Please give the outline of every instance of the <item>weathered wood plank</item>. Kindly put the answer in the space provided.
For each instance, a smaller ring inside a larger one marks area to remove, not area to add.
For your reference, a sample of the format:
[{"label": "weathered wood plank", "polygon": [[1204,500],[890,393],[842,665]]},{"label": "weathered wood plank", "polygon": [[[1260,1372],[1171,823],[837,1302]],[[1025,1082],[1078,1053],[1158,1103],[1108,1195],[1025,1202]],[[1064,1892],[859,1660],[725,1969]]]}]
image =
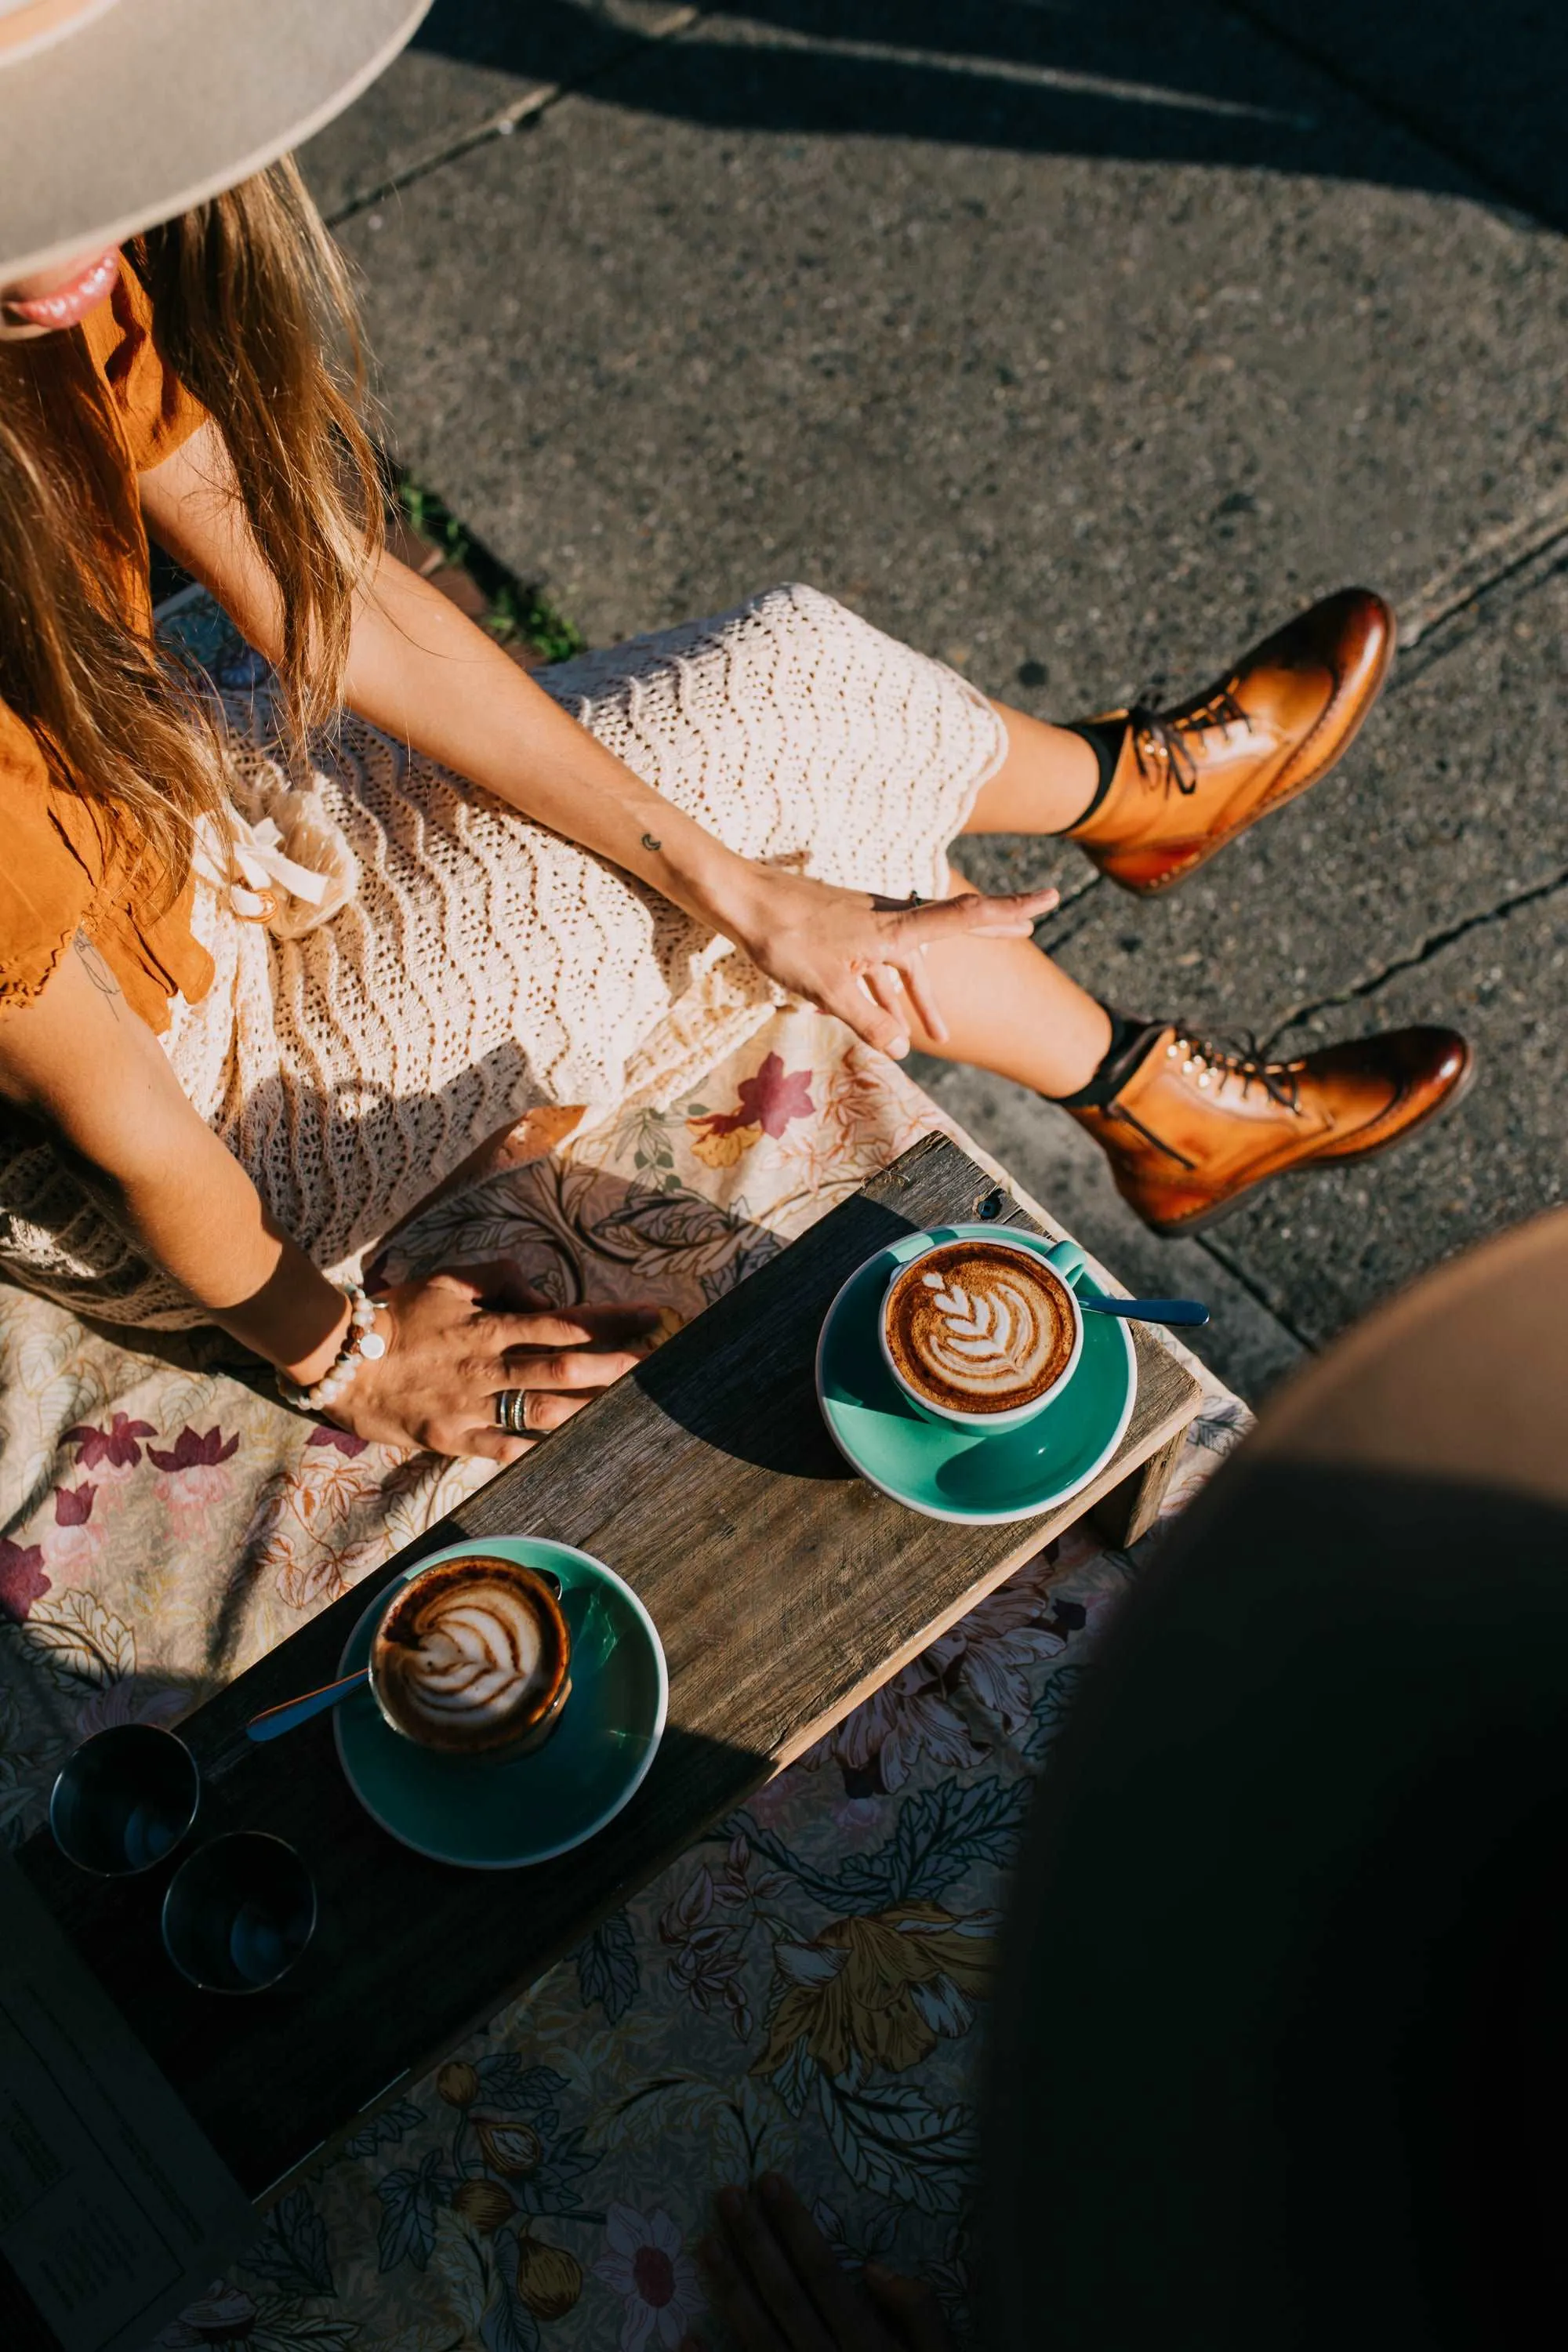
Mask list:
[{"label": "weathered wood plank", "polygon": [[[165,1874],[103,1887],[69,1870],[42,1836],[26,1848],[23,1863],[241,2179],[259,2195],[410,2070],[422,2070],[579,1940],[589,1928],[1062,1529],[1170,1446],[1197,1406],[1197,1384],[1154,1336],[1138,1329],[1139,1396],[1122,1448],[1098,1481],[1056,1515],[1013,1526],[969,1529],[926,1519],[890,1502],[851,1474],[823,1428],[812,1382],[815,1345],[826,1304],[855,1265],[902,1232],[986,1214],[1001,1225],[1032,1221],[947,1139],[927,1138],[519,1464],[195,1713],[184,1728],[209,1774],[199,1832],[264,1825],[297,1843],[323,1896],[317,1941],[282,1988],[240,2005],[192,1994],[162,1958],[155,1919]],[[516,1874],[468,1874],[420,1860],[391,1841],[363,1815],[343,1781],[324,1719],[262,1749],[235,1744],[248,1715],[331,1675],[349,1630],[372,1593],[416,1558],[449,1540],[504,1532],[544,1533],[597,1553],[629,1579],[658,1623],[671,1670],[669,1728],[651,1774],[630,1808],[584,1850]]]},{"label": "weathered wood plank", "polygon": [[1135,1543],[1156,1521],[1182,1450],[1184,1437],[1184,1423],[1154,1454],[1122,1478],[1120,1484],[1091,1507],[1088,1516],[1097,1534],[1112,1549],[1126,1549]]}]

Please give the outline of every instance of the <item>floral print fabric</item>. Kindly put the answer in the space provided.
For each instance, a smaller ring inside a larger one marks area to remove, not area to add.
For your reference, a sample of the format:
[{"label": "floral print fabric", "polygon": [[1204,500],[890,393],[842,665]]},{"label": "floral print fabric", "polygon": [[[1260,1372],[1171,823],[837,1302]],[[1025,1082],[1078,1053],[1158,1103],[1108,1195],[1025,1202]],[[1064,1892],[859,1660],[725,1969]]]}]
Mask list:
[{"label": "floral print fabric", "polygon": [[[692,2249],[715,2187],[773,2166],[792,2176],[850,2263],[872,2253],[930,2276],[963,2333],[984,2000],[1009,1853],[1089,1641],[1136,1568],[1075,1529],[991,1596],[732,1819],[721,1824],[428,2080],[388,2104],[277,2202],[260,2243],[164,2334],[167,2347],[251,2352],[634,2352],[678,2345],[703,2308]],[[110,1343],[43,1299],[0,1288],[0,1830],[16,1841],[40,1822],[51,1777],[74,1742],[113,1720],[173,1720],[353,1583],[489,1475],[488,1466],[405,1456],[297,1418],[237,1377],[219,1338],[182,1334],[148,1357]],[[537,1115],[395,1240],[394,1267],[507,1255],[554,1300],[654,1297],[673,1329],[738,1282],[921,1135],[946,1122],[897,1068],[814,1013],[783,1012],[673,1110],[634,1100],[590,1129],[562,1134],[570,1114]],[[1209,1381],[1173,1500],[1198,1483],[1243,1426],[1243,1408]]]}]

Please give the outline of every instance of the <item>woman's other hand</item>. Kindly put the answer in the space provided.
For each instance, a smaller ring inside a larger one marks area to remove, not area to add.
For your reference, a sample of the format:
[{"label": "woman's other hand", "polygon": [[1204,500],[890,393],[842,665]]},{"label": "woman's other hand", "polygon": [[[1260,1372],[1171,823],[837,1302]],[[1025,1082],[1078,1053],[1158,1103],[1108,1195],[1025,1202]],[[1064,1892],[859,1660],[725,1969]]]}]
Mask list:
[{"label": "woman's other hand", "polygon": [[893,901],[766,867],[752,866],[742,908],[717,916],[718,927],[742,945],[758,966],[780,985],[841,1019],[867,1043],[900,1059],[910,1051],[911,1013],[930,1041],[944,1040],[946,1025],[924,964],[924,949],[961,934],[1027,938],[1037,921],[1058,903],[1054,887],[993,898],[972,892],[928,903]]},{"label": "woman's other hand", "polygon": [[[750,2191],[726,2188],[716,2200],[717,2232],[698,2250],[713,2309],[743,2352],[952,2352],[952,2340],[934,2298],[925,2286],[867,2263],[858,2287],[794,2189],[777,2174],[768,2173]],[[689,2336],[680,2352],[703,2352],[700,2339]]]},{"label": "woman's other hand", "polygon": [[529,1437],[554,1429],[639,1360],[660,1316],[653,1305],[556,1307],[521,1284],[513,1266],[500,1263],[448,1269],[382,1291],[375,1327],[389,1341],[384,1357],[361,1360],[331,1418],[359,1436],[384,1444],[510,1463],[528,1450],[529,1442],[497,1426],[496,1397],[505,1390],[523,1390]]}]

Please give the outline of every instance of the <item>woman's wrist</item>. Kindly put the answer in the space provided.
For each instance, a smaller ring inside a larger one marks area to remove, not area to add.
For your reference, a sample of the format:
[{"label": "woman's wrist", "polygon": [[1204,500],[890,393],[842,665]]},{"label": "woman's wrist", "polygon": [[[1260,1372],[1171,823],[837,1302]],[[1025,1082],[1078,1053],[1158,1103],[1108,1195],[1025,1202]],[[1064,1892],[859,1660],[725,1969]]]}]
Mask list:
[{"label": "woman's wrist", "polygon": [[337,1294],[338,1308],[325,1335],[306,1354],[292,1360],[275,1360],[275,1369],[280,1378],[302,1390],[311,1388],[326,1375],[341,1352],[353,1323],[353,1303],[349,1295],[334,1284],[329,1287]]},{"label": "woman's wrist", "polygon": [[767,869],[700,834],[697,855],[689,861],[683,858],[673,881],[658,886],[700,920],[742,945],[756,934],[770,877]]},{"label": "woman's wrist", "polygon": [[[211,1303],[212,1319],[271,1367],[278,1377],[301,1387],[313,1386],[331,1368],[352,1328],[353,1303],[343,1286],[321,1271],[290,1238],[268,1223],[257,1254],[272,1260],[265,1273],[257,1266],[248,1293],[237,1302]],[[231,1277],[243,1279],[249,1253],[236,1248]],[[239,1175],[237,1162],[228,1162]]]},{"label": "woman's wrist", "polygon": [[389,1344],[388,1336],[377,1328],[378,1302],[372,1300],[358,1282],[343,1286],[348,1319],[336,1352],[320,1375],[309,1382],[297,1381],[279,1369],[276,1382],[286,1402],[298,1411],[334,1412],[365,1364],[385,1357]]}]

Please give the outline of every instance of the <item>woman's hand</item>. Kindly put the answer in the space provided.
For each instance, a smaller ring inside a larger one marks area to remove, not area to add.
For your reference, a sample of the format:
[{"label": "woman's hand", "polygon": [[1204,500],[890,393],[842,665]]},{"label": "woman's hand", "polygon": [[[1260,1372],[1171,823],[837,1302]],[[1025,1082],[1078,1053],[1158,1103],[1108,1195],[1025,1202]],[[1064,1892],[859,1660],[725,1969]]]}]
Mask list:
[{"label": "woman's hand", "polygon": [[761,969],[787,990],[840,1018],[866,1042],[900,1060],[910,1050],[910,1011],[930,1040],[942,1042],[948,1031],[924,966],[925,947],[960,934],[1024,938],[1059,898],[1054,887],[988,898],[973,892],[925,904],[893,901],[764,866],[752,866],[738,908],[721,909],[716,925],[742,947]]},{"label": "woman's hand", "polygon": [[[925,2286],[868,2263],[861,2273],[866,2294],[856,2285],[797,2195],[780,2175],[769,2173],[749,2192],[727,2188],[716,2200],[719,2231],[698,2250],[714,2310],[744,2352],[952,2352],[952,2341],[933,2296]],[[703,2352],[700,2340],[689,2336],[680,2352]]]},{"label": "woman's hand", "polygon": [[531,1435],[554,1429],[641,1359],[644,1340],[659,1320],[655,1306],[556,1307],[521,1283],[513,1266],[493,1264],[442,1271],[383,1291],[376,1326],[389,1342],[384,1357],[362,1360],[331,1417],[358,1436],[389,1444],[510,1463],[527,1452],[529,1443],[497,1427],[495,1398],[504,1389],[526,1391],[525,1418]]}]

